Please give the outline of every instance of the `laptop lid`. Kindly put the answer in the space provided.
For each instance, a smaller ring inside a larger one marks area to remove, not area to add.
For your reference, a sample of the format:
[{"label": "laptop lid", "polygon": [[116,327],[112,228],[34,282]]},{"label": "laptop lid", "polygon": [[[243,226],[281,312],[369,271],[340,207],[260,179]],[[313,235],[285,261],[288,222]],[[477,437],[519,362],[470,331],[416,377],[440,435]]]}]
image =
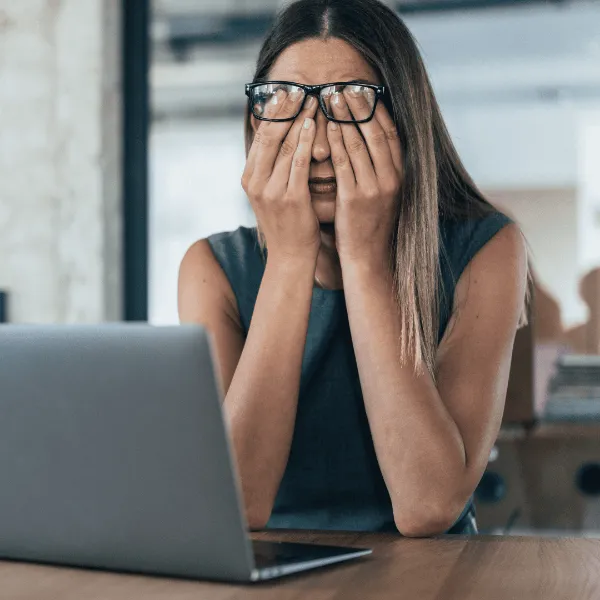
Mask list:
[{"label": "laptop lid", "polygon": [[0,557],[159,574],[247,581],[252,575],[254,564],[223,419],[207,331],[197,326],[153,327],[141,323],[87,326],[0,325]]}]

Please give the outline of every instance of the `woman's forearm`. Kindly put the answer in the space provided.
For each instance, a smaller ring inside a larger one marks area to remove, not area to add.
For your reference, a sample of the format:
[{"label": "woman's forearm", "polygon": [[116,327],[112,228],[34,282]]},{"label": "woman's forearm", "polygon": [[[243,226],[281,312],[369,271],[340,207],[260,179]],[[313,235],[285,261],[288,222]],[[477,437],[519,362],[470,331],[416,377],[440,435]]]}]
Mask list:
[{"label": "woman's forearm", "polygon": [[411,364],[403,367],[400,360],[399,343],[401,332],[400,319],[393,293],[391,274],[373,265],[346,263],[342,260],[344,287],[351,331],[365,405],[379,463],[392,500],[396,523],[402,533],[427,534],[444,528],[446,519],[461,509],[460,502],[466,467],[464,444],[457,426],[444,405],[430,375],[426,372],[417,377]]},{"label": "woman's forearm", "polygon": [[257,299],[244,348],[225,399],[224,404],[237,461],[249,525],[252,529],[263,528],[270,515],[278,488],[287,464],[295,422],[302,363],[309,317],[316,260],[299,258],[281,258],[269,257]]}]

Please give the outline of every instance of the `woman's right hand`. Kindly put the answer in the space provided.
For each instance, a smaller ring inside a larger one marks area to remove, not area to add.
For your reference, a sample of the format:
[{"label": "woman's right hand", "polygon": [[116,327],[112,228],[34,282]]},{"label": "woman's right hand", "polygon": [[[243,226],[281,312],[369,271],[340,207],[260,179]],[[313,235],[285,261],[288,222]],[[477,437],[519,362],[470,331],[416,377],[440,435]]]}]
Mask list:
[{"label": "woman's right hand", "polygon": [[[261,121],[253,140],[242,178],[242,186],[248,196],[254,210],[258,224],[265,238],[269,256],[286,259],[308,257],[316,261],[320,245],[319,223],[311,204],[311,197],[308,185],[310,164],[316,127],[314,117],[318,104],[314,97],[308,97],[303,110],[294,121],[280,122]],[[296,112],[301,96],[294,98],[281,90],[277,92],[277,103],[269,103],[264,115],[273,118],[283,118]]]}]

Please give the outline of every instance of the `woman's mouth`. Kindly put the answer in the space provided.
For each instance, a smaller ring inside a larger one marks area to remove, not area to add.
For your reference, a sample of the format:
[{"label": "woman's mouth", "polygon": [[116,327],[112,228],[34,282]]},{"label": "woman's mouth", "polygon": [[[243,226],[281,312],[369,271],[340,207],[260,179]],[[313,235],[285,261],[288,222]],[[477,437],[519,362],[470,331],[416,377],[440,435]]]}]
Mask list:
[{"label": "woman's mouth", "polygon": [[309,191],[313,194],[328,194],[335,193],[337,189],[337,186],[335,177],[328,177],[326,178],[311,178],[308,183],[309,187]]}]

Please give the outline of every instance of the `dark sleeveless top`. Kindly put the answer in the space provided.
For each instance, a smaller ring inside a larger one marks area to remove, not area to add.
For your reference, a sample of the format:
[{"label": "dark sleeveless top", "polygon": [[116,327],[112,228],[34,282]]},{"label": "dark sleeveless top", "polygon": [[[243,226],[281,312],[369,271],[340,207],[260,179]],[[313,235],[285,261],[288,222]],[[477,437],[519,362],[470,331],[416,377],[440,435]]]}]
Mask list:
[{"label": "dark sleeveless top", "polygon": [[[343,290],[326,290],[314,287],[303,362],[295,428],[289,459],[276,499],[268,527],[302,529],[380,531],[395,531],[391,501],[377,460],[364,406],[351,337]],[[502,227],[511,221],[501,213],[493,213],[481,219],[465,221],[440,221],[440,265],[441,269],[439,342],[443,335],[451,314],[455,285],[469,261]],[[216,234],[208,238],[211,249],[229,281],[237,300],[241,322],[247,334],[264,270],[264,263],[254,228],[241,227],[235,231]],[[472,498],[449,533],[475,533]]]}]

